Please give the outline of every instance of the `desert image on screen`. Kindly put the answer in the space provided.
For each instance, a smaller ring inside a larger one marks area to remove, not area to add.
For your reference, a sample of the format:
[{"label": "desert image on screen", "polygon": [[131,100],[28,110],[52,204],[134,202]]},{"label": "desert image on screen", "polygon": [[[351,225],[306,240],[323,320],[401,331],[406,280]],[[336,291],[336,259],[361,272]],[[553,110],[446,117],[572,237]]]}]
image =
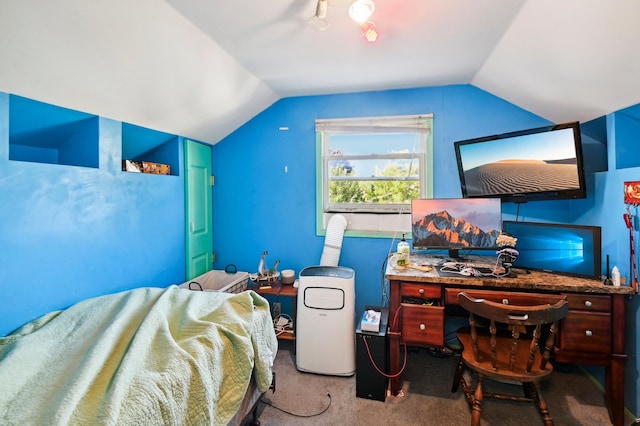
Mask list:
[{"label": "desert image on screen", "polygon": [[462,145],[460,149],[464,168],[463,172],[467,195],[494,195],[569,190],[579,188],[578,164],[572,129],[568,128],[556,131]]},{"label": "desert image on screen", "polygon": [[496,162],[484,164],[465,172],[465,180],[468,194],[504,194],[526,192],[535,192],[561,190],[578,188],[579,184],[575,158],[561,161],[527,160],[503,160]]}]

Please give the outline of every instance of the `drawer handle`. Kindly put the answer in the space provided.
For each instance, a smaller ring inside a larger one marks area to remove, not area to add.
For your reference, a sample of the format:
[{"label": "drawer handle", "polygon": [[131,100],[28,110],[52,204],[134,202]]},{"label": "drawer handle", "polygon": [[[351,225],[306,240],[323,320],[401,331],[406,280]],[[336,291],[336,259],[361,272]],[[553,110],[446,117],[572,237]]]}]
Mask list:
[{"label": "drawer handle", "polygon": [[426,328],[425,324],[420,324],[419,326],[420,330],[424,331]]},{"label": "drawer handle", "polygon": [[528,314],[518,315],[508,314],[507,317],[511,320],[521,321],[525,321],[528,320]]},{"label": "drawer handle", "polygon": [[592,307],[592,302],[588,300],[586,301],[584,302],[586,303],[584,303],[586,307],[590,307],[588,308]]},{"label": "drawer handle", "polygon": [[586,336],[588,337],[592,337],[593,334],[591,330],[587,330],[585,333]]},{"label": "drawer handle", "polygon": [[419,290],[419,294],[424,294],[425,292],[425,290],[421,288]]}]

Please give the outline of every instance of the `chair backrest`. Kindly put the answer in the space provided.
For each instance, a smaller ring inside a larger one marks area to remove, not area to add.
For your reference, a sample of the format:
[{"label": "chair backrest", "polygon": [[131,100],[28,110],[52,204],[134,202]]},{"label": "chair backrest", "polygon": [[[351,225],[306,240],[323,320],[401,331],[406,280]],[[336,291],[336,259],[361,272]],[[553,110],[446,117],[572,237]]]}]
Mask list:
[{"label": "chair backrest", "polygon": [[320,266],[338,266],[343,239],[344,232],[347,227],[347,220],[343,215],[335,214],[329,219],[327,226],[324,245],[320,261]]},{"label": "chair backrest", "polygon": [[[511,333],[511,341],[509,357],[509,370],[513,370],[518,352],[518,345],[523,343],[520,338],[528,326],[532,327],[531,339],[525,343],[529,345],[527,363],[525,369],[526,373],[531,371],[537,351],[543,350],[539,368],[544,371],[554,345],[559,320],[567,315],[569,307],[565,297],[552,305],[547,304],[528,306],[502,304],[483,299],[477,299],[461,291],[458,296],[458,300],[461,306],[470,313],[469,321],[475,361],[480,362],[478,343],[477,316],[489,320],[491,365],[496,369],[497,365],[496,337],[498,333],[497,323],[505,324]],[[543,326],[550,325],[548,334],[544,342],[543,348],[539,345]]]}]

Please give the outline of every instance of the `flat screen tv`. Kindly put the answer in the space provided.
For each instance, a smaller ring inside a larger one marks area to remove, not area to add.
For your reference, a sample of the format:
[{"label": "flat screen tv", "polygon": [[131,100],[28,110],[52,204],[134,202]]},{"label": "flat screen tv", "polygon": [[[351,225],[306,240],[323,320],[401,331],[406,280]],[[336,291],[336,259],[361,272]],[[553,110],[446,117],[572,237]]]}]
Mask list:
[{"label": "flat screen tv", "polygon": [[514,221],[503,221],[503,231],[517,238],[516,248],[520,254],[512,266],[519,268],[545,271],[574,276],[601,279],[601,228],[597,226],[576,225]]},{"label": "flat screen tv", "polygon": [[456,142],[454,144],[463,198],[483,197],[497,197],[510,202],[525,202],[535,200],[566,199],[586,198],[580,127],[578,122],[572,122],[507,133]]},{"label": "flat screen tv", "polygon": [[413,199],[411,205],[412,237],[412,245],[414,250],[440,249],[448,251],[449,257],[459,258],[459,250],[469,250],[498,249],[496,241],[500,233],[502,225],[501,200],[496,198],[446,198],[444,199]]}]

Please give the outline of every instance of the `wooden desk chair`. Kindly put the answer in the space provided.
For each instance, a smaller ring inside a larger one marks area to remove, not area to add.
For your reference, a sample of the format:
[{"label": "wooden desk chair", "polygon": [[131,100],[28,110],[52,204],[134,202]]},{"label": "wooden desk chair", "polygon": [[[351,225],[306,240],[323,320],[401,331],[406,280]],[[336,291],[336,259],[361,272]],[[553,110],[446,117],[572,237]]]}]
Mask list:
[{"label": "wooden desk chair", "polygon": [[[469,326],[458,330],[458,337],[464,348],[453,381],[452,392],[456,392],[460,384],[471,411],[471,425],[480,425],[483,397],[522,402],[532,402],[537,406],[545,425],[554,425],[547,405],[541,394],[539,382],[548,378],[553,369],[549,360],[554,344],[558,321],[568,314],[568,301],[560,300],[555,305],[518,306],[501,304],[482,299],[476,299],[463,292],[458,295],[459,304],[469,312]],[[524,387],[524,396],[483,392],[483,381],[485,377],[502,382],[520,384]],[[478,374],[477,383],[474,391],[468,386],[463,376],[465,366]],[[482,326],[483,319],[489,326],[488,330]]]}]

